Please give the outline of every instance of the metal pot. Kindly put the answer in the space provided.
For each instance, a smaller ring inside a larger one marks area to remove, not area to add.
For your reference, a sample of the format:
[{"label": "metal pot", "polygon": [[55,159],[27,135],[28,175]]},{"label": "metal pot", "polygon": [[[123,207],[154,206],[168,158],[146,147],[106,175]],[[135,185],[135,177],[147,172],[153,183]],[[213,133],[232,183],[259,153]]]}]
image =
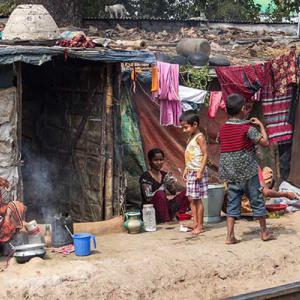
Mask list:
[{"label": "metal pot", "polygon": [[42,258],[45,256],[46,252],[45,248],[45,244],[27,244],[25,245],[24,245],[13,247],[14,252],[14,256],[16,259],[18,263],[23,263],[27,262],[31,259],[35,257],[39,257]]}]

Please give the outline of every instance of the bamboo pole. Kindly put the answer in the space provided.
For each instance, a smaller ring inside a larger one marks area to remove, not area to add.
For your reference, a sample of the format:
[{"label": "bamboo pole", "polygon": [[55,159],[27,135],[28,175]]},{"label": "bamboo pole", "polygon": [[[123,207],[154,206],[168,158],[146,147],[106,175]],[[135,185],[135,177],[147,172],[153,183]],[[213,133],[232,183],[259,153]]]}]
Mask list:
[{"label": "bamboo pole", "polygon": [[106,116],[106,155],[107,155],[105,167],[105,219],[107,220],[113,218],[113,161],[114,153],[113,130],[113,94],[112,71],[112,65],[107,63],[106,86],[105,90]]},{"label": "bamboo pole", "polygon": [[22,80],[22,66],[21,62],[16,63],[17,79],[17,108],[16,106],[17,114],[17,138],[18,152],[18,156],[20,159],[20,161],[18,161],[18,174],[19,178],[17,188],[17,196],[18,200],[23,202],[24,198],[23,184],[22,169],[21,165],[22,137],[22,97],[23,93]]}]

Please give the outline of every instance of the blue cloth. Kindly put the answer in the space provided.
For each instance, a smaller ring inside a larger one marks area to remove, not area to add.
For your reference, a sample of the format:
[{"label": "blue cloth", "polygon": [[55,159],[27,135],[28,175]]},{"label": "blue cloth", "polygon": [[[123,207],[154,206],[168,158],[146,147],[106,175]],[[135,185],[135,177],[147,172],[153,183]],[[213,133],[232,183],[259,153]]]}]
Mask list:
[{"label": "blue cloth", "polygon": [[253,217],[256,218],[265,217],[267,213],[266,211],[265,204],[263,197],[261,185],[260,184],[258,175],[256,175],[251,178],[241,183],[233,182],[228,182],[228,189],[227,194],[228,196],[227,215],[228,216],[237,218],[240,217],[241,207],[241,200],[244,193],[249,199],[253,214]]}]

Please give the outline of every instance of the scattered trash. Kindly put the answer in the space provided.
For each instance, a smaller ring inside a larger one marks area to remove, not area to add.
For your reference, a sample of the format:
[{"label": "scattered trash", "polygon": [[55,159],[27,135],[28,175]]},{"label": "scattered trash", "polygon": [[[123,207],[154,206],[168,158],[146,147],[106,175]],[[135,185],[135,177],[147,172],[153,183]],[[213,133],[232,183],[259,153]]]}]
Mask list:
[{"label": "scattered trash", "polygon": [[72,244],[64,246],[57,248],[52,248],[49,250],[53,253],[57,253],[65,255],[69,255],[75,251],[74,245]]}]

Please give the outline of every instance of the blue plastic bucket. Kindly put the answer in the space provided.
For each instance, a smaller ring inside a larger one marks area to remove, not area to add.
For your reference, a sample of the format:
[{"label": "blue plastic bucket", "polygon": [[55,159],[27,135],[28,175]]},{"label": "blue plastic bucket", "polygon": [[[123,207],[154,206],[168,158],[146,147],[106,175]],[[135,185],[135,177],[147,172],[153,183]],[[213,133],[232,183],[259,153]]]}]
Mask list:
[{"label": "blue plastic bucket", "polygon": [[96,240],[95,236],[92,235],[87,233],[82,233],[80,234],[74,234],[73,237],[75,251],[75,255],[78,256],[86,256],[90,255],[91,248],[90,244],[91,238],[93,241],[93,245],[95,249],[96,247]]}]

